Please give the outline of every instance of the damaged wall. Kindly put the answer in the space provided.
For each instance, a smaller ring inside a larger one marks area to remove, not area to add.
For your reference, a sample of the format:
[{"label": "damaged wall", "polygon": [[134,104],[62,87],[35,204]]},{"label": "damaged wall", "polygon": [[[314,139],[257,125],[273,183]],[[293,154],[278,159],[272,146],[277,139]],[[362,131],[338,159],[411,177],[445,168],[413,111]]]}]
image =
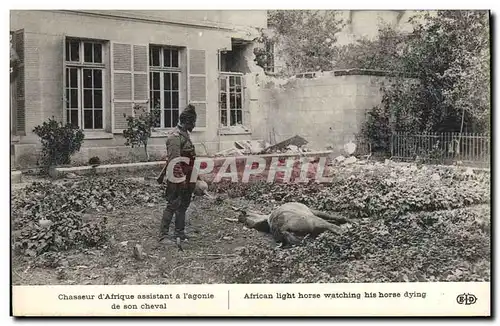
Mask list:
[{"label": "damaged wall", "polygon": [[365,120],[367,111],[381,102],[382,94],[380,87],[385,84],[392,83],[394,78],[383,76],[366,75],[360,70],[358,74],[350,75],[336,76],[331,72],[315,78],[294,78],[287,81],[274,79],[274,81],[261,81],[259,88],[259,108],[252,115],[255,120],[258,116],[259,121],[253,121],[253,138],[279,142],[295,135],[300,135],[309,141],[308,148],[312,150],[323,150],[332,145],[334,151],[340,153],[347,142],[355,140],[355,136],[360,130],[362,124]]}]

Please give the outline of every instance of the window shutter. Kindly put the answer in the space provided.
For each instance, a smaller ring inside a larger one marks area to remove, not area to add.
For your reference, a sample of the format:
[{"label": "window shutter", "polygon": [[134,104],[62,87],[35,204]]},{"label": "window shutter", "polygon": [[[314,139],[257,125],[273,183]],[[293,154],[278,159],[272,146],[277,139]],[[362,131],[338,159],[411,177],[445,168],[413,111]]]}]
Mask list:
[{"label": "window shutter", "polygon": [[130,44],[113,42],[111,45],[112,61],[111,59],[112,71],[112,119],[113,133],[122,133],[127,126],[125,115],[133,115],[133,108],[135,104],[142,105],[146,108],[149,96],[148,59],[148,45],[134,45]]},{"label": "window shutter", "polygon": [[62,123],[65,124],[67,123],[67,107],[69,99],[66,96],[66,45],[67,35],[63,33],[62,42],[62,95]]},{"label": "window shutter", "polygon": [[188,102],[196,107],[197,119],[196,128],[205,128],[207,124],[207,107],[206,62],[206,55],[204,50],[199,50],[189,49],[188,52],[189,63],[188,67],[189,71],[189,81]]},{"label": "window shutter", "polygon": [[19,30],[14,33],[14,48],[17,53],[19,60],[17,67],[17,73],[15,85],[16,91],[16,113],[16,135],[26,135],[26,119],[25,96],[25,68],[24,34],[24,30]]},{"label": "window shutter", "polygon": [[147,107],[146,104],[148,103],[149,95],[149,80],[148,76],[149,64],[149,60],[148,45],[133,45],[133,85],[134,91],[133,96],[133,100],[135,104],[139,104]]},{"label": "window shutter", "polygon": [[111,51],[112,55],[111,60],[111,80],[112,87],[111,91],[112,97],[112,133],[121,133],[126,128],[127,124],[124,114],[129,115],[133,115],[133,52],[131,44],[117,43],[111,43]]}]

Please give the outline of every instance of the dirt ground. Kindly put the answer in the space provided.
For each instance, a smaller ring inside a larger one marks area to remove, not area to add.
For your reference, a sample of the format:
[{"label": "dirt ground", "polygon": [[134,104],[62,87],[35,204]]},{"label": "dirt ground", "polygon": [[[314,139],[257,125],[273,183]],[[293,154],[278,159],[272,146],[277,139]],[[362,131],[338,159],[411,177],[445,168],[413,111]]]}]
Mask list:
[{"label": "dirt ground", "polygon": [[[228,205],[240,205],[249,203],[225,201],[217,206],[209,199],[195,197],[187,213],[186,232],[192,237],[188,243],[183,245],[183,251],[179,250],[175,244],[161,245],[157,238],[161,216],[164,205],[157,205],[153,207],[136,207],[117,211],[107,215],[112,238],[108,246],[98,249],[75,250],[51,255],[43,255],[36,259],[17,256],[13,256],[12,269],[12,285],[59,285],[82,284],[88,285],[151,284],[162,284],[185,283],[195,284],[208,283],[221,283],[221,267],[224,260],[231,259],[250,242],[263,246],[276,246],[270,235],[246,228],[242,223],[225,220],[237,218],[237,214]],[[135,244],[141,245],[146,257],[142,260],[136,259],[133,254]]]}]

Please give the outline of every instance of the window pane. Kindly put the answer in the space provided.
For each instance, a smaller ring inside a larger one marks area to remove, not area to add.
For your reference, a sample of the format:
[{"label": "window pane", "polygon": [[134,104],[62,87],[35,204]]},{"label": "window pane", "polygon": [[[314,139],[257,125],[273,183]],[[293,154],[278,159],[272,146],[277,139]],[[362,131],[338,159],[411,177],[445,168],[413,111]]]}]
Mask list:
[{"label": "window pane", "polygon": [[103,101],[102,94],[102,90],[94,90],[94,108],[103,108]]},{"label": "window pane", "polygon": [[65,96],[66,96],[65,101],[65,106],[66,108],[70,108],[70,90],[68,89],[66,89]]},{"label": "window pane", "polygon": [[102,63],[102,44],[95,43],[94,46],[94,62],[97,63]]},{"label": "window pane", "polygon": [[234,110],[230,110],[230,124],[231,126],[236,124],[236,111]]},{"label": "window pane", "polygon": [[76,68],[71,68],[70,71],[70,87],[74,88],[78,88],[78,72]]},{"label": "window pane", "polygon": [[78,89],[71,89],[70,92],[70,107],[73,108],[78,108]]},{"label": "window pane", "polygon": [[237,85],[241,85],[241,77],[234,77],[235,83]]},{"label": "window pane", "polygon": [[172,64],[171,66],[174,67],[179,67],[179,54],[178,50],[171,50]]},{"label": "window pane", "polygon": [[84,69],[83,72],[83,80],[84,88],[92,88],[92,84],[93,80],[92,75],[92,69]]},{"label": "window pane", "polygon": [[226,91],[226,79],[224,78],[225,79],[220,79],[220,90],[222,91]]},{"label": "window pane", "polygon": [[225,92],[220,94],[220,104],[222,108],[226,108],[227,106],[227,92],[226,94]]},{"label": "window pane", "polygon": [[164,108],[166,109],[170,109],[172,107],[171,104],[171,93],[167,91],[165,92],[164,93]]},{"label": "window pane", "polygon": [[222,110],[221,113],[221,124],[225,126],[227,125],[227,110]]},{"label": "window pane", "polygon": [[79,41],[70,41],[70,61],[80,61],[79,52],[79,45],[80,45]]},{"label": "window pane", "polygon": [[67,110],[66,113],[66,119],[67,117],[66,122],[67,123],[71,123],[71,110]]},{"label": "window pane", "polygon": [[164,73],[164,90],[171,90],[171,73]]},{"label": "window pane", "polygon": [[232,93],[230,95],[230,108],[233,109],[234,109],[236,104],[235,99],[235,95],[236,94]]},{"label": "window pane", "polygon": [[175,73],[173,73],[172,76],[172,90],[179,90],[179,74]]},{"label": "window pane", "polygon": [[155,91],[154,90],[152,99],[154,104],[154,107],[160,108],[161,104],[161,102],[160,95],[161,95],[160,91]]},{"label": "window pane", "polygon": [[173,127],[172,123],[171,110],[164,110],[164,126],[165,128],[169,128]]},{"label": "window pane", "polygon": [[84,94],[83,105],[84,108],[91,108],[93,107],[92,98],[92,90],[84,90]]},{"label": "window pane", "polygon": [[103,127],[103,111],[101,110],[94,110],[94,128],[97,129],[102,129]]},{"label": "window pane", "polygon": [[84,110],[84,128],[87,129],[93,129],[93,111],[91,110]]},{"label": "window pane", "polygon": [[70,70],[71,69],[67,68],[66,69],[65,75],[66,73],[65,80],[66,78],[65,83],[65,87],[70,87]]},{"label": "window pane", "polygon": [[179,92],[172,92],[172,108],[179,108]]},{"label": "window pane", "polygon": [[242,101],[241,94],[236,94],[236,108],[242,108]]},{"label": "window pane", "polygon": [[93,87],[96,88],[102,88],[102,70],[98,69],[94,69],[93,72]]},{"label": "window pane", "polygon": [[236,121],[238,124],[242,124],[242,110],[237,110],[236,113]]},{"label": "window pane", "polygon": [[153,90],[160,90],[160,73],[156,72],[154,72],[153,75],[153,81],[152,86],[153,84]]},{"label": "window pane", "polygon": [[179,110],[173,110],[172,113],[172,118],[173,126],[176,126],[178,124],[179,114]]},{"label": "window pane", "polygon": [[70,113],[72,126],[73,125],[78,127],[78,110],[71,110]]},{"label": "window pane", "polygon": [[150,65],[153,66],[160,66],[160,49],[157,47],[150,47]]},{"label": "window pane", "polygon": [[[65,60],[68,61],[70,60],[70,42],[66,41],[65,44]],[[68,119],[69,121],[69,117],[68,115]]]},{"label": "window pane", "polygon": [[230,87],[235,85],[235,79],[234,81],[235,77],[234,76],[230,76],[229,79],[229,83]]},{"label": "window pane", "polygon": [[164,57],[163,66],[166,67],[171,67],[171,53],[169,49],[164,49],[163,52],[164,54],[163,59]]},{"label": "window pane", "polygon": [[84,62],[93,62],[93,44],[91,43],[85,42],[84,45]]}]

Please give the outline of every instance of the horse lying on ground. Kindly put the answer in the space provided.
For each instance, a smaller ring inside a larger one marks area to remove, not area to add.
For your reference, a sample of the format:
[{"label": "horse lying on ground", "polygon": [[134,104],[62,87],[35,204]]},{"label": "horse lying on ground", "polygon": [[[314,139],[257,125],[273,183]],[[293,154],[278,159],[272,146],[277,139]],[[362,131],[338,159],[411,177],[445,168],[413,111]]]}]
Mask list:
[{"label": "horse lying on ground", "polygon": [[252,211],[235,208],[234,209],[240,212],[239,221],[251,228],[267,233],[271,233],[275,241],[280,243],[284,247],[300,243],[302,238],[306,236],[314,238],[326,231],[341,234],[343,231],[338,225],[352,222],[351,221],[339,215],[331,215],[317,210],[311,209],[302,203],[294,202],[289,202],[280,206],[267,215]]}]

